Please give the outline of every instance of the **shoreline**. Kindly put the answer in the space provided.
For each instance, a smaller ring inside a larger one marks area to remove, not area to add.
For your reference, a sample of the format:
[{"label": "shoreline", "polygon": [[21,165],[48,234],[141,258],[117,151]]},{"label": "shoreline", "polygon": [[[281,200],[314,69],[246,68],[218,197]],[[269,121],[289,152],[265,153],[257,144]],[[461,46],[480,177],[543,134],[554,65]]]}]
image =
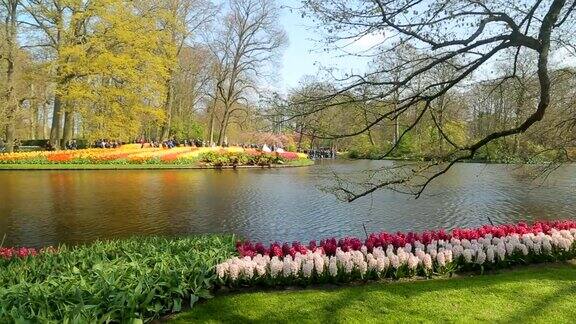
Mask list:
[{"label": "shoreline", "polygon": [[[541,165],[545,164],[554,163],[555,162],[538,161],[540,162],[523,162],[519,161],[513,162],[500,161],[484,160],[462,160],[455,163],[460,164],[460,163],[465,164],[489,164],[512,165]],[[362,158],[358,158],[340,157],[343,159],[350,161],[384,161],[407,162],[430,162],[430,160],[411,159],[403,158],[388,157],[379,159]],[[570,162],[561,162],[564,163],[572,163]],[[444,163],[449,163],[448,161]]]},{"label": "shoreline", "polygon": [[231,166],[221,166],[201,165],[197,164],[191,165],[165,164],[0,164],[0,171],[60,171],[64,170],[75,171],[102,170],[227,170],[250,169],[271,169],[292,168],[312,166],[316,163],[310,159],[305,161],[297,161],[297,163],[277,164],[266,166],[247,165]]}]

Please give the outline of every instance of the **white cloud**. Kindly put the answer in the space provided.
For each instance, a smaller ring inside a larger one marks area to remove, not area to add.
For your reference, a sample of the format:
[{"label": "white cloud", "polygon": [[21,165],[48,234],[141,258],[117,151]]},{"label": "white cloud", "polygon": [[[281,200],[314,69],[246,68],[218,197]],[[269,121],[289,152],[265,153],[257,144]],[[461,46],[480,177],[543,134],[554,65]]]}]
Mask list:
[{"label": "white cloud", "polygon": [[556,65],[562,67],[576,67],[576,53],[572,52],[567,49],[562,47],[552,53],[551,58],[551,62],[553,66]]},{"label": "white cloud", "polygon": [[352,45],[353,46],[357,49],[363,51],[370,50],[376,46],[384,42],[385,40],[385,36],[381,33],[370,33],[372,34],[368,34],[364,35],[353,42]]}]

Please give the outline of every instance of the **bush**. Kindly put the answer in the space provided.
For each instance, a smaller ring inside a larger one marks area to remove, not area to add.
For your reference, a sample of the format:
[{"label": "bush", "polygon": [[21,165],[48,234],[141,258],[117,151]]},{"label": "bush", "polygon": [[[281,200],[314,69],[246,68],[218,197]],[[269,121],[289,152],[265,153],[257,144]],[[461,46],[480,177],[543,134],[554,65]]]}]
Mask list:
[{"label": "bush", "polygon": [[377,147],[370,146],[368,147],[364,147],[354,148],[349,151],[348,156],[349,158],[354,159],[366,159],[375,160],[382,159],[384,155],[385,151],[384,150]]},{"label": "bush", "polygon": [[208,298],[215,278],[213,266],[231,256],[234,249],[233,236],[199,236],[179,239],[156,238],[136,238],[127,240],[100,242],[72,248],[63,246],[54,253],[40,253],[36,256],[4,260],[0,259],[0,322],[32,321],[37,322],[101,322],[114,321],[125,322],[136,319],[149,320],[170,312],[177,312],[186,304],[191,305],[200,298]]},{"label": "bush", "polygon": [[284,163],[286,159],[276,153],[264,154],[266,153],[250,154],[243,152],[217,151],[210,151],[200,155],[200,161],[217,167],[246,165],[267,166],[274,164],[280,164]]}]

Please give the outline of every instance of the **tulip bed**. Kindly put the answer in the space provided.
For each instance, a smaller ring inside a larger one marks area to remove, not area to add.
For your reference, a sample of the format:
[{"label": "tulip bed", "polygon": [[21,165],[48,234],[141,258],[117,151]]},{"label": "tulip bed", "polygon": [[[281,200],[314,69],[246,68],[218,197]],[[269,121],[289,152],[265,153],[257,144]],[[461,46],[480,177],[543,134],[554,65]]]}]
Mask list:
[{"label": "tulip bed", "polygon": [[216,266],[216,271],[221,284],[234,287],[248,285],[280,286],[285,285],[307,285],[317,283],[332,283],[389,278],[396,279],[415,276],[430,277],[437,274],[443,275],[461,271],[480,271],[503,268],[515,265],[568,260],[576,258],[576,221],[563,221],[539,222],[532,224],[520,223],[515,225],[485,226],[475,229],[456,229],[449,233],[442,231],[430,231],[422,233],[386,233],[372,234],[363,243],[359,238],[329,239],[304,245],[298,242],[281,244],[277,243],[267,246],[261,243],[243,242],[237,244],[238,255]]},{"label": "tulip bed", "polygon": [[239,147],[223,148],[203,148],[177,147],[172,149],[158,148],[141,148],[140,144],[129,144],[116,149],[91,149],[64,151],[46,151],[0,154],[0,167],[9,168],[20,165],[57,166],[82,165],[103,165],[130,166],[147,165],[152,166],[156,165],[161,166],[171,165],[178,166],[196,166],[200,167],[211,166],[265,165],[293,163],[303,160],[308,161],[306,155],[292,152],[278,153],[264,153],[254,150],[245,150]]}]

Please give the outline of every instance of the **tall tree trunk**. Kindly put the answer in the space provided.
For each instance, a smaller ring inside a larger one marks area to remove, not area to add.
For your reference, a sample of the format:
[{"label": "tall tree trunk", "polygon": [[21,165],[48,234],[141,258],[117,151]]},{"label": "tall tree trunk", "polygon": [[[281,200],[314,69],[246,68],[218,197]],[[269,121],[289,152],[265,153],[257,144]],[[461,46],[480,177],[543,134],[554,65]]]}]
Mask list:
[{"label": "tall tree trunk", "polygon": [[33,99],[30,100],[30,112],[29,119],[30,117],[29,132],[29,138],[33,140],[37,140],[37,133],[39,121],[39,110],[38,101],[36,98],[36,92],[33,83],[30,87],[31,95]]},{"label": "tall tree trunk", "polygon": [[41,133],[39,133],[38,137],[44,139],[48,139],[49,137],[48,131],[48,126],[47,124],[48,120],[47,115],[48,117],[49,109],[48,102],[46,102],[42,104],[42,122]]},{"label": "tall tree trunk", "polygon": [[226,107],[224,115],[222,120],[221,125],[219,132],[217,145],[220,146],[223,144],[223,141],[226,135],[227,128],[229,120],[229,112],[228,114],[229,109],[230,108]]},{"label": "tall tree trunk", "polygon": [[441,129],[443,129],[444,123],[444,117],[445,101],[445,97],[443,94],[439,99],[439,107],[438,122],[439,130],[438,128],[439,146],[439,153],[440,155],[444,153],[444,142],[445,140],[441,133]]},{"label": "tall tree trunk", "polygon": [[61,147],[66,147],[66,145],[69,141],[73,139],[74,133],[74,112],[72,111],[66,111],[64,115],[64,119],[63,138]]},{"label": "tall tree trunk", "polygon": [[[400,134],[399,129],[399,114],[396,113],[394,118],[393,121],[394,132],[393,137],[393,144],[394,146],[398,144]],[[393,108],[394,110],[398,109],[399,93],[397,89],[395,92],[394,90],[393,103]]]},{"label": "tall tree trunk", "polygon": [[304,127],[302,126],[298,129],[300,129],[299,133],[299,137],[297,145],[297,152],[300,152],[302,148],[302,144],[304,135]]},{"label": "tall tree trunk", "polygon": [[7,12],[4,28],[5,32],[7,53],[5,58],[7,63],[6,70],[6,86],[7,86],[4,98],[5,99],[7,116],[6,120],[7,122],[5,131],[6,135],[6,151],[10,153],[14,151],[16,113],[18,108],[18,103],[15,96],[14,79],[17,50],[17,9],[19,0],[8,0],[5,4]]},{"label": "tall tree trunk", "polygon": [[[376,144],[374,140],[372,135],[371,128],[369,128],[367,132],[367,137],[368,135],[369,141],[371,146],[374,147]],[[364,121],[366,126],[370,125],[369,124],[367,113],[367,112],[364,108],[363,113]]]},{"label": "tall tree trunk", "polygon": [[15,122],[12,118],[8,118],[7,123],[5,130],[6,138],[6,152],[10,153],[14,152],[15,129]]},{"label": "tall tree trunk", "polygon": [[173,83],[171,78],[167,82],[167,94],[166,98],[165,107],[166,119],[162,126],[161,133],[161,140],[165,140],[169,138],[170,132],[172,119],[173,107]]},{"label": "tall tree trunk", "polygon": [[209,140],[209,146],[212,146],[214,143],[215,122],[217,108],[218,100],[218,88],[216,87],[214,91],[214,96],[212,106],[210,109],[210,119],[209,124],[210,122],[209,136],[208,134]]},{"label": "tall tree trunk", "polygon": [[210,120],[209,137],[209,145],[212,146],[214,142],[214,135],[215,117],[215,112],[213,108],[210,114]]},{"label": "tall tree trunk", "polygon": [[63,104],[61,96],[57,90],[54,98],[54,102],[52,118],[52,123],[50,135],[50,144],[56,149],[60,149],[60,141],[61,137],[62,125]]}]

